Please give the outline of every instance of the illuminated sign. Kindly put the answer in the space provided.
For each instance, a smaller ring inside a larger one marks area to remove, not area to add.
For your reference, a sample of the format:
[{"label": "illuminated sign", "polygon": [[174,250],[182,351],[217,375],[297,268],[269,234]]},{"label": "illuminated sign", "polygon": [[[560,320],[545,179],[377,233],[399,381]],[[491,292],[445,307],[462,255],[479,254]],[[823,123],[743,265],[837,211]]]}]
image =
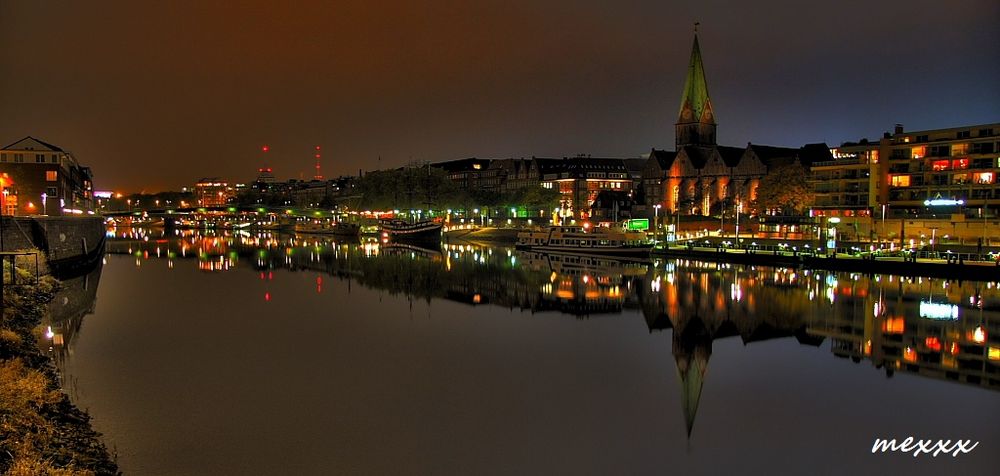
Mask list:
[{"label": "illuminated sign", "polygon": [[112,198],[113,194],[113,192],[109,191],[94,191],[94,196],[97,198],[108,199]]},{"label": "illuminated sign", "polygon": [[649,218],[642,218],[640,219],[631,219],[626,221],[626,228],[631,231],[644,231],[649,229]]},{"label": "illuminated sign", "polygon": [[958,306],[949,304],[944,304],[925,301],[920,301],[919,310],[920,317],[935,320],[959,320],[959,310]]},{"label": "illuminated sign", "polygon": [[933,199],[929,200],[925,200],[924,203],[925,206],[947,206],[964,205],[964,200],[944,199]]}]

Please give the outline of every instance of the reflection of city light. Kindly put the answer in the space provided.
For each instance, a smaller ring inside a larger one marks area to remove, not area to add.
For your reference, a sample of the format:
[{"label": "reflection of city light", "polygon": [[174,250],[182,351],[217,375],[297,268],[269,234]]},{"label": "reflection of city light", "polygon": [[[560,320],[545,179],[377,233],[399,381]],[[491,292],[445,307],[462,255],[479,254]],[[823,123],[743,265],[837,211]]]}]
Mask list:
[{"label": "reflection of city light", "polygon": [[982,326],[977,326],[971,334],[971,337],[974,342],[978,344],[981,344],[985,343],[986,337],[986,332]]},{"label": "reflection of city light", "polygon": [[473,296],[472,300],[474,304],[478,304],[481,303],[481,295],[477,293]]},{"label": "reflection of city light", "polygon": [[55,335],[51,327],[52,326],[47,326],[47,329],[45,334],[48,339],[52,339],[54,336]]},{"label": "reflection of city light", "polygon": [[904,351],[904,360],[911,362],[915,362],[916,360],[917,355],[915,351],[912,347],[906,347]]},{"label": "reflection of city light", "polygon": [[651,290],[653,292],[659,292],[661,288],[661,279],[658,275],[650,284]]},{"label": "reflection of city light", "polygon": [[919,315],[923,318],[938,320],[959,320],[959,310],[958,306],[949,304],[944,304],[925,301],[921,301],[919,305]]},{"label": "reflection of city light", "polygon": [[886,319],[883,323],[883,332],[890,334],[903,334],[905,327],[904,318],[896,316],[898,317],[890,317]]},{"label": "reflection of city light", "polygon": [[936,352],[941,352],[942,345],[939,338],[935,336],[929,336],[925,338],[925,346],[929,349]]}]

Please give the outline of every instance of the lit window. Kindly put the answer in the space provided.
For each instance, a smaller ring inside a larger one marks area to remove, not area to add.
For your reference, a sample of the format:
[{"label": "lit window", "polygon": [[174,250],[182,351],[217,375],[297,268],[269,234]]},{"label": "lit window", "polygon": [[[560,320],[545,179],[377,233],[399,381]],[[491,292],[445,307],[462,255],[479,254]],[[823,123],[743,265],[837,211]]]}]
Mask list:
[{"label": "lit window", "polygon": [[956,144],[952,145],[951,151],[952,155],[963,155],[968,153],[969,145],[968,143],[962,143],[960,144]]},{"label": "lit window", "polygon": [[908,175],[895,175],[890,177],[890,185],[894,187],[909,187],[911,182],[911,177]]},{"label": "lit window", "polygon": [[940,160],[932,162],[932,170],[937,171],[948,170],[951,165],[950,161],[946,160]]},{"label": "lit window", "polygon": [[46,180],[51,182],[52,181],[57,181],[58,177],[58,172],[53,170],[51,171],[46,171]]},{"label": "lit window", "polygon": [[974,174],[975,179],[976,183],[983,184],[990,184],[994,183],[995,176],[993,172],[984,172],[982,173]]},{"label": "lit window", "polygon": [[967,159],[958,159],[953,161],[953,167],[956,169],[967,169],[969,165],[969,160]]},{"label": "lit window", "polygon": [[926,156],[926,146],[919,146],[911,148],[911,159],[920,159]]}]

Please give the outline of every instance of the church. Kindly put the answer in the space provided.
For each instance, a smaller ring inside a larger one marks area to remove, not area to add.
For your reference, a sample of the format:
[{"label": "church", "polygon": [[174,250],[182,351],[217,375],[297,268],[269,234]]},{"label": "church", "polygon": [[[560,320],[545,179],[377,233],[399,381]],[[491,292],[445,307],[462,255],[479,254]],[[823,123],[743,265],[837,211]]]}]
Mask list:
[{"label": "church", "polygon": [[798,163],[806,167],[813,160],[824,160],[826,157],[811,157],[815,151],[829,155],[825,147],[784,148],[749,144],[743,147],[717,145],[717,125],[709,92],[696,29],[675,129],[675,151],[652,149],[642,173],[642,190],[647,211],[652,216],[654,209],[661,209],[663,214],[699,215],[710,216],[739,210],[744,213],[751,212],[755,203],[760,180],[772,168],[784,165]]}]

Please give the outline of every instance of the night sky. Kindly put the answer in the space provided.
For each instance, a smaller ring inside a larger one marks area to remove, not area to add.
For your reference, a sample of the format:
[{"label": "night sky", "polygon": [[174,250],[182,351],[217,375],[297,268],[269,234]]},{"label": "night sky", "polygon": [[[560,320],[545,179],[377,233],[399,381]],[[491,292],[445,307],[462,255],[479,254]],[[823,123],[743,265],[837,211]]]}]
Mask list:
[{"label": "night sky", "polygon": [[552,0],[539,1],[297,1],[290,7],[271,0],[138,2],[127,0],[77,2],[2,0],[0,6],[0,138],[3,146],[29,135],[63,146],[94,169],[96,188],[149,192],[191,185],[203,175],[250,182],[264,163],[259,147],[270,145],[268,164],[280,179],[312,176],[313,147],[323,146],[323,175],[331,176],[425,160],[436,161],[468,157],[593,156],[636,157],[653,147],[670,148],[695,21],[700,21],[699,36],[721,144],[741,146],[749,142],[790,146],[878,137],[898,122],[912,130],[1000,122],[1000,3],[995,0],[942,1],[839,1],[826,7],[790,0],[765,2]]}]

